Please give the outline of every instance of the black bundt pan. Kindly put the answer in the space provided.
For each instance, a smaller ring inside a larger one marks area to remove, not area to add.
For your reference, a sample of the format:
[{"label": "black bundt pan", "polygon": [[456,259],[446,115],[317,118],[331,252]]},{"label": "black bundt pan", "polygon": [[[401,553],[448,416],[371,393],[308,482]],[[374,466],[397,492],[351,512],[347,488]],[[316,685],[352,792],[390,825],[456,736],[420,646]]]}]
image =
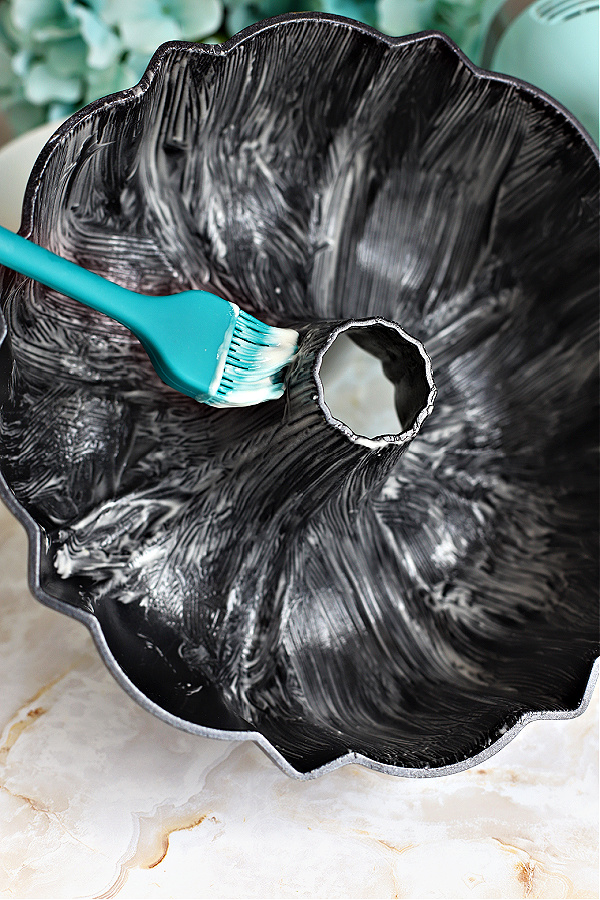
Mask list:
[{"label": "black bundt pan", "polygon": [[[174,393],[157,379],[138,343],[123,328],[20,276],[4,271],[0,446],[3,496],[30,532],[30,584],[40,601],[87,623],[110,670],[134,698],[163,719],[196,734],[257,741],[288,773],[304,777],[353,761],[402,775],[456,772],[488,757],[531,719],[575,716],[589,701],[598,650],[598,159],[593,143],[569,114],[535,88],[475,69],[445,36],[431,32],[397,40],[333,15],[301,14],[260,23],[220,47],[173,43],[159,47],[140,86],[94,103],[67,121],[43,149],[27,188],[21,233],[130,288],[151,294],[208,287],[271,323],[301,328],[301,346],[282,399],[245,410],[214,410]],[[354,336],[381,360],[395,386],[402,433],[365,442],[328,414],[318,373],[323,350],[339,331],[358,322]],[[429,365],[417,342],[430,354],[437,391],[435,405]]]}]

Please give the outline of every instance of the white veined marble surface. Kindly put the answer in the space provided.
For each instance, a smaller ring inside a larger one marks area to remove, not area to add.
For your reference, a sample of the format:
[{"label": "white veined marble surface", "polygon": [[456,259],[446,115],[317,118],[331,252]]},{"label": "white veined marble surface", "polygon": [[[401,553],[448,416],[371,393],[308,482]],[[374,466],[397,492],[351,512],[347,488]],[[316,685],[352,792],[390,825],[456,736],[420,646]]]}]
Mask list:
[{"label": "white veined marble surface", "polygon": [[[351,765],[308,783],[290,780],[253,744],[202,739],[173,729],[140,708],[119,688],[102,663],[84,626],[39,604],[29,593],[26,578],[26,539],[22,527],[0,503],[0,898],[326,897],[355,898],[599,898],[598,845],[598,687],[586,712],[577,719],[531,723],[502,751],[472,770],[443,778],[402,779]],[[0,221],[16,229],[19,216],[1,185],[10,181],[12,195],[18,193],[47,131],[0,151]]]}]

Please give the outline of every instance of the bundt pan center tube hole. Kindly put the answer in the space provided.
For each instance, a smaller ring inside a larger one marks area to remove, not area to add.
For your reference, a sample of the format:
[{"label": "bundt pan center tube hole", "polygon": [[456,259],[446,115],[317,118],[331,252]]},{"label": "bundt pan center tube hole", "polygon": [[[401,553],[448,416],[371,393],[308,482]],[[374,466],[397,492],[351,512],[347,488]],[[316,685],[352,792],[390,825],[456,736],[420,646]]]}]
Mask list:
[{"label": "bundt pan center tube hole", "polygon": [[410,338],[395,324],[380,320],[376,322],[355,322],[336,332],[321,355],[317,374],[322,387],[324,403],[333,421],[352,434],[355,439],[367,438],[385,441],[399,438],[412,430],[424,411],[433,401],[431,370],[430,362],[420,342]]}]

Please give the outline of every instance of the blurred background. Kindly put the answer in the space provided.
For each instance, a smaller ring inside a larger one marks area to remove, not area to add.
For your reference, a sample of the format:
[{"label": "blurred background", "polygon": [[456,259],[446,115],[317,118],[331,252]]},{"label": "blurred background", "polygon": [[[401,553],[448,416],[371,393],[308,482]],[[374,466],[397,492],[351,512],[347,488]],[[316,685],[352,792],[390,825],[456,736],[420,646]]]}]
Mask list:
[{"label": "blurred background", "polygon": [[516,76],[540,87],[568,107],[598,143],[598,14],[599,0],[392,0],[229,0],[0,0],[0,143],[46,122],[62,119],[90,101],[138,83],[156,46],[170,40],[221,42],[252,23],[271,16],[298,11],[323,11],[353,18],[394,36],[434,29],[448,34],[476,65]]}]

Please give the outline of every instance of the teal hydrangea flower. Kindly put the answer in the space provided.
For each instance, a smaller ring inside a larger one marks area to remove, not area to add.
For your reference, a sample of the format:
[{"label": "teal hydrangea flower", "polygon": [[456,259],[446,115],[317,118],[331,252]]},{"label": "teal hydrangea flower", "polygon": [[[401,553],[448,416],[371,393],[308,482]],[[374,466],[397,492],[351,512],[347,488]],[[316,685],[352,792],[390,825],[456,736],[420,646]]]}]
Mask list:
[{"label": "teal hydrangea flower", "polygon": [[8,115],[17,133],[46,120],[66,116],[91,100],[135,84],[141,77],[152,54],[159,44],[169,40],[198,40],[212,36],[222,24],[224,11],[222,0],[73,0],[5,0],[0,5],[0,104]]}]

